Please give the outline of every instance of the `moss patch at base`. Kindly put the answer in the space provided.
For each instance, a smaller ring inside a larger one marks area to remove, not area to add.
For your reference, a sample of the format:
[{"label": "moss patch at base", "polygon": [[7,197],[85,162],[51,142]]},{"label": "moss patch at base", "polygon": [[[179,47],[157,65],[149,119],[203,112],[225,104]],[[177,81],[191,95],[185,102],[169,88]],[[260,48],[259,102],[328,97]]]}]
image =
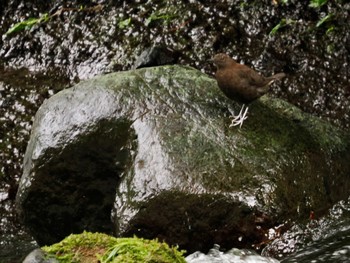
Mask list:
[{"label": "moss patch at base", "polygon": [[60,242],[50,246],[46,246],[42,248],[48,255],[48,257],[57,259],[59,262],[66,263],[88,263],[96,262],[107,263],[111,262],[115,263],[142,262],[183,263],[187,262],[182,255],[185,251],[179,251],[174,247],[170,248],[166,243],[162,243],[155,240],[148,240],[135,237],[133,238],[116,238],[100,233],[83,232],[82,234],[72,234]]}]

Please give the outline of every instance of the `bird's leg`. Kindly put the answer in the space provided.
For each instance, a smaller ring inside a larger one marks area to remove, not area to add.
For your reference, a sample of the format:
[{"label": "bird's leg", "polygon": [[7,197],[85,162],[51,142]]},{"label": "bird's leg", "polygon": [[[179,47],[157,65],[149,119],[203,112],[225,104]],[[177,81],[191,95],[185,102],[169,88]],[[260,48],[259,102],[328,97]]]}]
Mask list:
[{"label": "bird's leg", "polygon": [[243,104],[238,115],[236,116],[232,115],[234,116],[230,116],[233,118],[232,122],[234,122],[238,120],[242,117],[242,115],[245,105]]},{"label": "bird's leg", "polygon": [[231,127],[239,125],[241,129],[242,123],[243,125],[244,120],[248,118],[247,115],[249,107],[247,106],[245,110],[244,109],[245,105],[243,104],[239,113],[237,116],[232,116],[233,118],[232,122],[229,127]]}]

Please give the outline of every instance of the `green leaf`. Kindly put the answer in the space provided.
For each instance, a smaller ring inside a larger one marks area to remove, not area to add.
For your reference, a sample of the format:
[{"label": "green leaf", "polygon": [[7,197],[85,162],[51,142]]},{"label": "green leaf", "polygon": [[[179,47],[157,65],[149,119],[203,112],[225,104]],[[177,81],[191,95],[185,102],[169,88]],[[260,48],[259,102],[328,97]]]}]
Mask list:
[{"label": "green leaf", "polygon": [[145,25],[148,26],[149,26],[150,23],[157,20],[163,20],[165,24],[166,23],[170,22],[175,16],[175,15],[166,14],[165,12],[165,14],[161,14],[157,12],[153,13],[145,20]]},{"label": "green leaf", "polygon": [[280,29],[290,24],[295,23],[295,20],[289,19],[287,19],[283,18],[280,22],[280,23],[275,26],[270,32],[269,35],[273,35]]},{"label": "green leaf", "polygon": [[335,28],[336,27],[332,26],[327,29],[326,34],[329,34],[335,30]]},{"label": "green leaf", "polygon": [[37,23],[39,19],[34,18],[30,18],[27,20],[23,21],[16,24],[7,31],[6,34],[9,35],[9,34],[17,32],[31,27]]},{"label": "green leaf", "polygon": [[331,21],[333,19],[334,15],[333,14],[329,14],[317,22],[316,27],[319,27],[326,22]]},{"label": "green leaf", "polygon": [[318,8],[327,3],[328,0],[311,0],[309,6],[314,8]]},{"label": "green leaf", "polygon": [[39,23],[48,21],[49,19],[49,17],[47,13],[44,14],[44,15],[39,18],[30,18],[24,21],[20,22],[16,24],[8,30],[5,34],[8,35],[13,33],[18,32],[22,30],[28,29],[35,25]]},{"label": "green leaf", "polygon": [[131,25],[131,18],[130,18],[123,20],[118,23],[118,27],[121,29],[123,29]]}]

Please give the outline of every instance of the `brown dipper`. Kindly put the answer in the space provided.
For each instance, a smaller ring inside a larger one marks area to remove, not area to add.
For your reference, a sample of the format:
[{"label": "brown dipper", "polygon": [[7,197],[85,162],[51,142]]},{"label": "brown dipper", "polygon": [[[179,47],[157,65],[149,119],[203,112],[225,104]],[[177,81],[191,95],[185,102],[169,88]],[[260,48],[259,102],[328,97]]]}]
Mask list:
[{"label": "brown dipper", "polygon": [[247,118],[248,106],[247,107],[243,114],[245,104],[247,104],[257,99],[265,94],[269,91],[269,87],[275,80],[279,80],[286,76],[284,73],[279,73],[269,77],[265,77],[261,75],[254,70],[245,65],[240,64],[238,63],[226,54],[220,53],[215,55],[212,61],[216,65],[217,69],[215,76],[219,87],[228,98],[243,103],[243,105],[238,116],[235,116],[230,126],[242,125],[244,120]]}]

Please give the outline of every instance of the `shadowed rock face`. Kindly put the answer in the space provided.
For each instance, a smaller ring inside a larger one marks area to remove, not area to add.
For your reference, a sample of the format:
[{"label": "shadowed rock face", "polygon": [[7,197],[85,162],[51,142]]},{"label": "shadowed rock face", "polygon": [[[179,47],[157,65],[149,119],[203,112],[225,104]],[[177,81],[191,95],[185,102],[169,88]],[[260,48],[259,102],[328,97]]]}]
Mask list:
[{"label": "shadowed rock face", "polygon": [[208,251],[212,244],[220,244],[220,246],[227,248],[231,247],[242,248],[248,247],[252,244],[257,244],[265,239],[266,229],[272,226],[273,221],[267,218],[262,222],[257,222],[257,218],[261,215],[245,204],[219,194],[187,194],[179,192],[164,192],[143,203],[139,212],[129,223],[130,226],[123,235],[130,236],[136,235],[151,239],[156,237],[169,243],[176,244],[187,249],[187,252],[202,251]]},{"label": "shadowed rock face", "polygon": [[252,112],[243,129],[239,130],[228,129],[230,113],[239,107],[224,96],[218,88],[215,80],[192,68],[176,66],[164,66],[110,74],[86,81],[58,93],[45,102],[37,112],[25,157],[24,170],[17,197],[18,210],[25,224],[40,244],[54,243],[66,235],[84,230],[106,232],[115,231],[117,235],[138,235],[150,238],[157,237],[173,244],[179,244],[190,252],[196,249],[212,247],[208,242],[222,242],[223,247],[232,247],[232,243],[224,241],[228,236],[243,236],[240,248],[262,243],[265,229],[280,222],[274,218],[284,219],[308,216],[310,210],[322,211],[335,202],[349,195],[349,137],[330,125],[306,114],[285,102],[264,96],[251,104]]},{"label": "shadowed rock face", "polygon": [[[31,230],[35,239],[41,244],[54,243],[63,238],[69,233],[81,232],[85,229],[110,233],[114,231],[110,221],[110,212],[113,205],[116,187],[124,168],[130,157],[130,151],[127,147],[132,135],[128,130],[131,122],[124,119],[106,120],[102,108],[108,104],[108,94],[104,94],[95,90],[91,94],[91,101],[84,105],[77,96],[65,98],[65,103],[61,99],[62,106],[43,104],[42,111],[37,114],[37,120],[45,125],[36,126],[38,130],[33,130],[32,139],[28,145],[24,173],[21,188],[31,189],[27,191],[19,191],[18,198],[21,202],[20,216]],[[70,99],[76,100],[78,112],[65,109]],[[86,106],[99,111],[97,119],[93,112],[87,110]],[[36,132],[41,133],[36,136]]]}]

